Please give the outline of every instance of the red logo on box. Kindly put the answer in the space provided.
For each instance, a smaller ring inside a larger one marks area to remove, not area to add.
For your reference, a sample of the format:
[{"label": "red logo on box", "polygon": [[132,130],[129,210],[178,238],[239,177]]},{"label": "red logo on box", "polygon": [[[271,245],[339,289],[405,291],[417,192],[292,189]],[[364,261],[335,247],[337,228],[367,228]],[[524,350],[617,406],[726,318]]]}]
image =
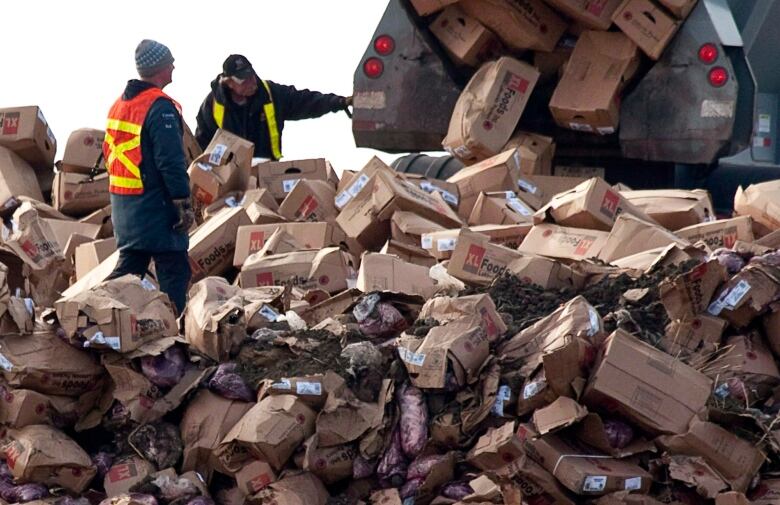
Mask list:
[{"label": "red logo on box", "polygon": [[605,194],[601,204],[601,212],[611,218],[614,218],[618,210],[620,198],[617,194],[611,191],[607,191]]},{"label": "red logo on box", "polygon": [[212,195],[207,191],[203,188],[195,184],[194,190],[195,188],[195,199],[203,203],[208,205],[212,203],[214,199]]},{"label": "red logo on box", "polygon": [[595,239],[585,238],[581,238],[573,254],[577,255],[584,256],[588,251],[593,244]]},{"label": "red logo on box", "polygon": [[274,278],[272,272],[265,272],[256,274],[256,282],[257,286],[274,286]]},{"label": "red logo on box", "polygon": [[480,310],[481,319],[483,323],[486,334],[491,337],[494,337],[498,335],[498,331],[497,327],[495,323],[491,317],[487,309],[483,307]]},{"label": "red logo on box", "polygon": [[20,121],[20,113],[5,113],[3,117],[2,124],[2,135],[17,135]]},{"label": "red logo on box", "polygon": [[480,247],[472,244],[469,248],[466,259],[464,263],[464,270],[474,274],[478,274],[480,266],[483,260],[486,251],[485,248]]},{"label": "red logo on box", "polygon": [[257,232],[252,232],[250,235],[250,240],[249,253],[258,251],[263,248],[264,242],[264,232],[261,231]]},{"label": "red logo on box", "polygon": [[319,207],[319,203],[313,196],[309,195],[304,200],[299,208],[295,214],[296,218],[300,218],[304,219],[313,214],[315,210]]},{"label": "red logo on box", "polygon": [[116,465],[111,468],[108,475],[109,482],[113,483],[132,478],[137,476],[138,474],[136,466],[133,464],[122,464],[120,465]]},{"label": "red logo on box", "polygon": [[724,247],[729,249],[733,248],[736,243],[738,239],[737,232],[735,231],[733,232],[728,234],[724,234],[723,239],[723,245]]},{"label": "red logo on box", "polygon": [[249,488],[254,492],[258,492],[269,484],[271,483],[271,477],[267,474],[261,474],[251,479],[248,483]]},{"label": "red logo on box", "polygon": [[530,84],[529,81],[521,76],[513,74],[509,74],[510,78],[507,87],[522,94],[526,93]]}]

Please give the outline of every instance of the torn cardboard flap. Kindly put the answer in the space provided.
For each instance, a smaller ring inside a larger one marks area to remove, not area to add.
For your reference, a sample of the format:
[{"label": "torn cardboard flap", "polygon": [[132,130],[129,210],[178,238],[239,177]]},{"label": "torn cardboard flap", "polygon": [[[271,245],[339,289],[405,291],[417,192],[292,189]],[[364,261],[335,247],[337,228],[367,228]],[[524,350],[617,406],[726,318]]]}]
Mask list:
[{"label": "torn cardboard flap", "polygon": [[467,461],[481,470],[496,470],[505,466],[523,455],[522,442],[515,434],[516,422],[508,421],[499,427],[490,429],[478,439],[476,443],[467,456]]},{"label": "torn cardboard flap", "polygon": [[298,446],[307,438],[313,434],[316,414],[299,399],[292,395],[270,396],[253,406],[230,431],[220,445],[235,444],[248,450],[252,455],[267,462],[276,470],[280,470]]},{"label": "torn cardboard flap", "polygon": [[454,297],[444,296],[433,298],[427,301],[420,311],[418,319],[432,318],[442,323],[448,323],[470,315],[474,318],[474,322],[482,327],[491,342],[495,341],[507,331],[507,327],[497,310],[492,298],[487,294]]},{"label": "torn cardboard flap", "polygon": [[562,505],[574,505],[578,502],[578,498],[560,484],[558,480],[548,471],[524,453],[522,456],[495,472],[502,479],[510,478],[521,486],[524,498],[535,502]]},{"label": "torn cardboard flap", "polygon": [[710,222],[714,218],[715,213],[709,193],[705,190],[697,189],[693,190],[659,190],[621,191],[621,195],[659,224],[669,230],[673,231]]},{"label": "torn cardboard flap", "polygon": [[356,287],[366,293],[373,291],[388,291],[419,295],[426,299],[432,298],[436,290],[435,284],[429,275],[429,269],[424,267],[408,263],[394,256],[375,253],[365,253],[362,257]]},{"label": "torn cardboard flap", "polygon": [[669,459],[669,474],[672,479],[683,482],[695,488],[698,494],[706,498],[715,498],[719,493],[728,489],[728,485],[724,482],[706,461],[700,457],[678,456],[671,456]]},{"label": "torn cardboard flap", "polygon": [[587,409],[570,398],[565,397],[561,397],[549,405],[535,411],[533,415],[533,421],[537,431],[541,435],[557,431],[571,426],[577,423],[586,417],[588,413]]},{"label": "torn cardboard flap", "polygon": [[645,251],[668,246],[672,244],[684,249],[690,245],[688,241],[679,238],[674,234],[661,226],[648,222],[629,214],[621,214],[617,218],[604,246],[599,253],[598,258],[608,263]]},{"label": "torn cardboard flap", "polygon": [[674,320],[668,325],[660,343],[662,348],[668,353],[675,356],[692,354],[703,355],[716,351],[716,346],[720,344],[728,323],[726,320],[704,313],[694,317],[686,316],[681,320]]},{"label": "torn cardboard flap", "polygon": [[579,289],[584,285],[585,277],[573,270],[568,266],[552,259],[539,256],[526,255],[511,261],[507,266],[507,271],[523,280],[525,282],[538,285],[546,289],[555,289],[568,288]]},{"label": "torn cardboard flap", "polygon": [[778,298],[780,291],[780,285],[778,281],[780,269],[772,264],[772,260],[762,261],[759,257],[754,259],[744,268],[727,282],[713,299],[707,310],[709,314],[724,318],[736,328],[743,328],[761,314],[767,312],[771,303]]},{"label": "torn cardboard flap", "polygon": [[25,263],[35,270],[43,270],[56,262],[64,260],[63,247],[57,239],[49,221],[42,218],[38,211],[32,203],[25,201],[13,214],[12,224],[13,228],[7,236],[4,229],[3,242],[17,254]]},{"label": "torn cardboard flap", "polygon": [[280,229],[292,236],[300,243],[303,249],[316,250],[331,246],[339,246],[345,239],[344,233],[335,225],[330,223],[281,223],[277,224],[252,225],[240,226],[237,231],[235,252],[233,260],[233,265],[240,268],[250,255],[261,250],[267,240],[275,231]]},{"label": "torn cardboard flap", "polygon": [[624,447],[614,447],[610,441],[607,432],[605,421],[602,417],[594,413],[589,413],[582,421],[577,428],[576,435],[579,440],[590,446],[614,457],[620,459],[626,458],[644,452],[654,452],[657,450],[655,444],[640,435],[635,437],[629,444]]},{"label": "torn cardboard flap", "polygon": [[709,306],[713,296],[720,285],[728,280],[726,268],[715,259],[697,266],[691,270],[661,284],[659,288],[659,296],[671,320],[677,320],[687,318],[693,318],[706,311]]},{"label": "torn cardboard flap", "polygon": [[532,217],[536,210],[513,191],[507,191],[505,192],[484,192],[480,193],[468,218],[468,224],[472,225],[493,224],[503,225],[504,224],[518,224],[533,223]]},{"label": "torn cardboard flap", "polygon": [[439,231],[444,231],[446,228],[436,223],[411,212],[400,211],[394,213],[391,219],[391,237],[395,240],[411,245],[420,246],[422,236],[427,233]]},{"label": "torn cardboard flap", "polygon": [[246,336],[246,322],[243,301],[240,288],[230,285],[222,278],[212,277],[195,284],[190,290],[188,304],[183,316],[185,338],[192,347],[215,361],[220,362],[226,359],[232,350],[236,349]]},{"label": "torn cardboard flap", "polygon": [[[319,439],[319,444],[324,447],[329,447],[345,445],[364,437],[360,444],[361,453],[365,454],[372,443],[372,434],[379,430],[384,425],[386,404],[392,400],[394,388],[392,381],[384,379],[377,402],[367,403],[355,398],[348,389],[337,390],[337,393],[328,395],[325,403],[316,420],[316,429]],[[372,455],[379,451],[381,447],[372,447]],[[381,444],[383,439],[379,438],[373,442]]]}]

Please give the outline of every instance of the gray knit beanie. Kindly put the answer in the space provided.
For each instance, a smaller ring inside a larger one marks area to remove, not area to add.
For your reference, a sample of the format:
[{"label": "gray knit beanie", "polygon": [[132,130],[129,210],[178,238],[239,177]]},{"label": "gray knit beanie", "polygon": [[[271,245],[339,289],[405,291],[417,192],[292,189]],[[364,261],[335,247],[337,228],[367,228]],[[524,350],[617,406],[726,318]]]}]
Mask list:
[{"label": "gray knit beanie", "polygon": [[139,76],[143,78],[151,77],[167,65],[173,63],[174,59],[168,47],[158,42],[149,39],[145,39],[140,42],[135,51],[135,56],[136,66]]}]

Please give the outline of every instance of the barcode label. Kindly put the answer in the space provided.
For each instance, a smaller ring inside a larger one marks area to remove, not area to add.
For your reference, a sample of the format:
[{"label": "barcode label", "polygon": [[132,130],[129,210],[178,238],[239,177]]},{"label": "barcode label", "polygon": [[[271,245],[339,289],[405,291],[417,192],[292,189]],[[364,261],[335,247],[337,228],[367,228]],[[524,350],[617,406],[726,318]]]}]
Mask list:
[{"label": "barcode label", "polygon": [[601,492],[606,488],[607,480],[607,476],[587,476],[583,484],[582,491],[585,492]]},{"label": "barcode label", "polygon": [[430,236],[422,236],[421,239],[421,246],[423,249],[427,249],[429,250],[433,248],[433,238]]},{"label": "barcode label", "polygon": [[353,197],[357,195],[365,186],[369,180],[369,178],[366,174],[362,174],[348,189],[349,194]]},{"label": "barcode label", "polygon": [[0,354],[0,368],[1,368],[6,371],[12,371],[14,367],[13,366],[13,365],[4,355]]},{"label": "barcode label", "polygon": [[537,186],[523,179],[519,179],[517,182],[518,186],[527,192],[531,193],[532,194],[536,194],[538,190]]},{"label": "barcode label", "polygon": [[512,198],[507,200],[507,205],[518,213],[524,216],[530,216],[534,213],[524,205],[522,201],[516,198]]},{"label": "barcode label", "polygon": [[223,144],[217,144],[212,151],[209,157],[209,163],[216,165],[222,165],[222,160],[224,156],[227,151],[227,146]]},{"label": "barcode label", "polygon": [[437,247],[438,251],[450,251],[454,250],[457,244],[457,238],[446,238],[444,239],[439,239],[437,242]]},{"label": "barcode label", "polygon": [[270,306],[264,304],[258,312],[262,316],[270,322],[276,322],[280,314]]},{"label": "barcode label", "polygon": [[335,200],[335,205],[340,209],[344,207],[349,201],[352,197],[351,196],[347,191],[344,191],[338,195]]},{"label": "barcode label", "polygon": [[322,393],[322,387],[320,383],[310,382],[298,382],[296,385],[296,390],[297,394],[302,395],[313,395],[320,396]]},{"label": "barcode label", "polygon": [[283,180],[282,185],[283,185],[283,189],[285,193],[288,193],[293,190],[295,186],[296,186],[300,179],[290,179],[288,180]]},{"label": "barcode label", "polygon": [[416,353],[410,350],[403,347],[399,347],[398,350],[400,358],[405,362],[417,366],[422,366],[425,360],[426,355],[422,353]]}]

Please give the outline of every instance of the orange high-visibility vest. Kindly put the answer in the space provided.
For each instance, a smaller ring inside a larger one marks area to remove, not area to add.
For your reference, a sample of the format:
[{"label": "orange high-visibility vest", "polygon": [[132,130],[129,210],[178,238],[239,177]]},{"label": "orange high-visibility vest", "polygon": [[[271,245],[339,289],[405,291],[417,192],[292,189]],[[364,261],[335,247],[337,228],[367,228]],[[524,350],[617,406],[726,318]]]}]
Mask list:
[{"label": "orange high-visibility vest", "polygon": [[142,159],[141,142],[142,126],[151,107],[158,98],[165,98],[171,100],[181,115],[181,109],[178,103],[165,94],[160,88],[152,87],[140,93],[131,100],[124,100],[120,97],[114,104],[109,112],[103,149],[104,156],[109,176],[109,191],[114,194],[133,195],[141,195],[144,191],[140,168]]}]

